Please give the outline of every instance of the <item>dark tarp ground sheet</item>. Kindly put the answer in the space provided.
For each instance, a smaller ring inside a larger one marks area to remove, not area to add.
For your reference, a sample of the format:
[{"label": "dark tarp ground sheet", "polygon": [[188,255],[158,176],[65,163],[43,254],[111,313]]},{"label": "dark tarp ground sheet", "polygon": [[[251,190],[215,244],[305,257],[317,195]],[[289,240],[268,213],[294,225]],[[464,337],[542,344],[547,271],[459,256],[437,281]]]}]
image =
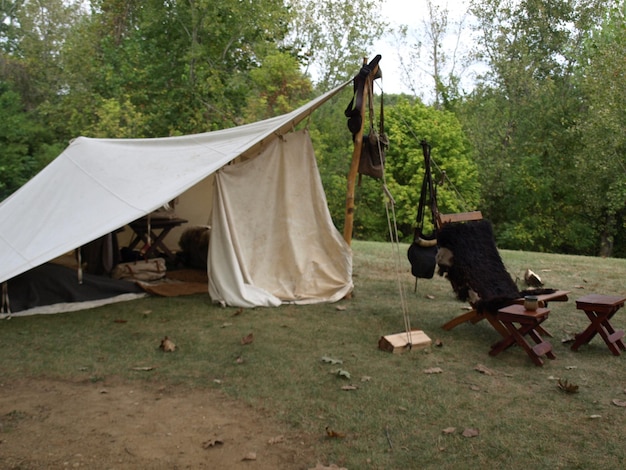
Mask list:
[{"label": "dark tarp ground sheet", "polygon": [[72,302],[82,302],[105,299],[128,293],[144,293],[141,287],[132,282],[127,281],[115,280],[105,276],[101,276],[84,273],[82,284],[78,283],[77,270],[52,263],[47,263],[24,273],[8,281],[8,293],[11,312],[17,312],[41,306]]}]

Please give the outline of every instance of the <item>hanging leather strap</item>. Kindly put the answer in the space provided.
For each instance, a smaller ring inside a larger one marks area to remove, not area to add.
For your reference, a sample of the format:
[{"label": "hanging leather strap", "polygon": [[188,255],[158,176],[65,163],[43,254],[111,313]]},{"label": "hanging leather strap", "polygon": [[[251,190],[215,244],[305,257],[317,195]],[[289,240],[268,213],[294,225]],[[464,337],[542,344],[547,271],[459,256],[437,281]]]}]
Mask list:
[{"label": "hanging leather strap", "polygon": [[414,242],[418,242],[421,237],[422,239],[425,216],[426,207],[430,207],[433,223],[436,232],[435,218],[436,198],[436,193],[432,179],[430,155],[431,146],[424,140],[422,140],[421,145],[423,150],[425,169],[424,175],[418,207],[414,237]]},{"label": "hanging leather strap", "polygon": [[343,114],[348,118],[348,127],[354,137],[362,127],[361,112],[363,105],[363,100],[365,85],[367,81],[366,79],[376,67],[381,59],[381,55],[378,55],[367,64],[363,65],[359,72],[353,79],[353,96],[349,104]]}]

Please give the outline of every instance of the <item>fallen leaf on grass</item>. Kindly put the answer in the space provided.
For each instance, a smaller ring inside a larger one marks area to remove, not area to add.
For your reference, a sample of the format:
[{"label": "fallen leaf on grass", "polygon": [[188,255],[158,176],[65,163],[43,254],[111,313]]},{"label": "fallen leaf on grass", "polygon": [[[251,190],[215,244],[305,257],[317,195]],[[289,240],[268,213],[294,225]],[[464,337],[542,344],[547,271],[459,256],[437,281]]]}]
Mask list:
[{"label": "fallen leaf on grass", "polygon": [[626,407],[626,401],[617,399],[613,399],[612,402],[615,406],[622,407]]},{"label": "fallen leaf on grass", "polygon": [[557,387],[561,390],[567,393],[577,393],[579,388],[579,386],[572,383],[569,383],[566,379],[564,380],[559,379],[557,383]]},{"label": "fallen leaf on grass", "polygon": [[238,310],[233,313],[233,316],[237,316],[241,314],[243,312],[243,308],[239,308]]},{"label": "fallen leaf on grass", "polygon": [[336,375],[341,378],[349,379],[351,378],[351,374],[347,371],[342,369],[338,369],[330,372],[335,375]]},{"label": "fallen leaf on grass", "polygon": [[242,345],[246,345],[251,344],[254,340],[254,338],[253,333],[248,334],[248,335],[241,338],[241,343]]},{"label": "fallen leaf on grass", "polygon": [[286,440],[285,439],[283,435],[280,435],[269,439],[268,442],[268,444],[273,445],[275,444],[282,443]]},{"label": "fallen leaf on grass", "polygon": [[118,323],[122,324],[127,322],[127,320],[121,319],[116,319],[115,318],[114,323]]},{"label": "fallen leaf on grass", "polygon": [[333,430],[328,426],[325,428],[326,432],[326,436],[329,438],[330,438],[338,439],[346,437],[344,433],[337,432]]},{"label": "fallen leaf on grass", "polygon": [[332,358],[327,356],[323,356],[321,359],[322,362],[331,364],[335,365],[337,364],[341,364],[344,362],[341,360]]},{"label": "fallen leaf on grass", "polygon": [[473,385],[473,384],[469,386],[469,389],[473,391],[480,391],[480,387],[476,385]]},{"label": "fallen leaf on grass", "polygon": [[347,391],[357,390],[358,388],[357,386],[351,385],[345,385],[341,387],[342,390]]},{"label": "fallen leaf on grass", "polygon": [[235,362],[238,364],[243,364],[245,362],[242,356],[240,356],[236,358]]},{"label": "fallen leaf on grass", "polygon": [[475,370],[483,374],[491,376],[495,375],[495,372],[482,364],[477,364],[474,369]]},{"label": "fallen leaf on grass", "polygon": [[160,347],[164,352],[174,352],[176,349],[176,345],[166,336],[161,342]]},{"label": "fallen leaf on grass", "polygon": [[202,443],[202,448],[207,449],[218,446],[223,445],[224,441],[220,438],[216,438],[214,439],[210,439]]},{"label": "fallen leaf on grass", "polygon": [[443,346],[443,342],[439,339],[436,339],[434,344],[436,348],[437,347],[441,347]]},{"label": "fallen leaf on grass", "polygon": [[337,306],[336,309],[338,311],[345,311],[346,309],[346,307],[344,306]]},{"label": "fallen leaf on grass", "polygon": [[479,435],[479,431],[478,429],[470,428],[466,428],[462,433],[463,436],[466,437],[470,438],[472,437],[476,437]]},{"label": "fallen leaf on grass", "polygon": [[454,427],[448,427],[442,430],[443,435],[444,434],[451,434],[455,432],[456,430],[456,428]]},{"label": "fallen leaf on grass", "polygon": [[221,327],[221,328],[225,328],[233,325],[233,324],[229,322],[226,322],[222,324]]},{"label": "fallen leaf on grass", "polygon": [[367,382],[371,381],[371,377],[369,376],[362,376],[360,380],[362,381],[360,382]]},{"label": "fallen leaf on grass", "polygon": [[590,415],[589,418],[592,419],[597,419],[601,418],[601,415],[593,414],[595,415]]},{"label": "fallen leaf on grass", "polygon": [[133,367],[132,370],[137,371],[149,371],[154,370],[154,367],[150,366],[144,366],[140,367]]},{"label": "fallen leaf on grass", "polygon": [[429,295],[425,295],[425,298],[432,300],[436,299],[435,298],[435,296],[428,294]]},{"label": "fallen leaf on grass", "polygon": [[432,367],[434,368],[430,368],[423,370],[424,375],[425,374],[439,374],[443,372],[443,371],[441,368],[437,367]]},{"label": "fallen leaf on grass", "polygon": [[254,461],[257,459],[257,455],[256,452],[248,452],[242,459],[242,461]]}]

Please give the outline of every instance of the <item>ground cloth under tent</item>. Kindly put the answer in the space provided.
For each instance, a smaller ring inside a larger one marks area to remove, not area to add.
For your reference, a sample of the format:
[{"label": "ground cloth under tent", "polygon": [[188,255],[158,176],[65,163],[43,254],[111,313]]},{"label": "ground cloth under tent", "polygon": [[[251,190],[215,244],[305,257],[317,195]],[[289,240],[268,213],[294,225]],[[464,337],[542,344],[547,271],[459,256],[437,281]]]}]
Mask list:
[{"label": "ground cloth under tent", "polygon": [[116,280],[109,277],[84,273],[82,283],[78,282],[76,269],[53,263],[46,263],[9,281],[11,317],[68,312],[87,309],[118,302],[132,300],[150,295],[168,297],[201,294],[207,294],[207,275],[205,271],[186,269],[168,271],[166,278],[153,282]]},{"label": "ground cloth under tent", "polygon": [[137,283],[143,290],[152,295],[159,296],[169,297],[200,294],[207,294],[207,289],[208,277],[206,271],[191,269],[179,269],[168,271],[165,278],[161,280],[153,282],[146,282],[138,281]]},{"label": "ground cloth under tent", "polygon": [[76,269],[53,263],[47,263],[28,271],[8,281],[8,287],[11,316],[18,316],[75,311],[116,302],[135,299],[147,295],[143,289],[133,282],[113,279],[108,277],[84,273],[82,283],[78,282]]}]

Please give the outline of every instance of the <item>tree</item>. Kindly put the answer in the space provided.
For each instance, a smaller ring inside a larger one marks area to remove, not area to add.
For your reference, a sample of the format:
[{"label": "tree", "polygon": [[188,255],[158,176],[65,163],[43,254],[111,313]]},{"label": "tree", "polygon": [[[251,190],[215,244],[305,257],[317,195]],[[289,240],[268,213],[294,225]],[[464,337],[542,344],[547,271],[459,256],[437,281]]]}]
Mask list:
[{"label": "tree", "polygon": [[286,48],[293,51],[305,66],[305,73],[314,75],[317,88],[325,92],[351,78],[361,65],[363,58],[372,59],[375,54],[370,49],[375,39],[381,36],[386,23],[378,18],[376,12],[382,7],[382,0],[329,0],[322,2],[311,0],[288,0],[287,4],[294,13],[290,26],[290,33],[285,39],[284,43]]},{"label": "tree", "polygon": [[253,92],[247,102],[245,113],[246,121],[251,122],[276,116],[278,114],[284,114],[305,103],[311,97],[312,91],[311,81],[301,73],[299,62],[292,56],[282,52],[278,52],[265,57],[261,66],[250,71],[251,88]]},{"label": "tree", "polygon": [[582,35],[593,23],[597,5],[585,2],[527,0],[517,1],[482,0],[472,2],[471,10],[477,19],[482,57],[489,63],[490,69],[474,92],[459,109],[459,115],[475,148],[483,185],[483,209],[494,224],[500,246],[505,248],[590,254],[598,244],[593,235],[595,228],[578,209],[584,203],[576,186],[578,170],[574,159],[579,143],[570,131],[579,115],[581,98],[573,80]]},{"label": "tree", "polygon": [[[468,34],[465,28],[466,14],[457,20],[452,19],[448,8],[439,6],[431,0],[426,0],[427,14],[423,20],[419,29],[413,29],[404,24],[397,33],[397,40],[399,45],[403,45],[408,41],[415,40],[410,45],[410,49],[406,58],[400,56],[400,60],[405,76],[404,80],[412,91],[415,96],[420,96],[418,88],[421,77],[427,77],[431,84],[430,91],[423,98],[433,103],[435,107],[450,109],[453,102],[462,96],[461,77],[465,70],[464,62],[468,61],[469,50],[463,48],[462,38]],[[410,34],[414,36],[411,40]]]},{"label": "tree", "polygon": [[8,83],[0,80],[0,200],[4,199],[26,182],[33,174],[41,169],[59,149],[59,146],[52,146],[46,143],[51,139],[46,128],[40,125],[34,113],[26,110],[19,93],[11,89]]},{"label": "tree", "polygon": [[585,106],[573,131],[581,143],[580,150],[576,155],[576,164],[579,171],[577,180],[580,193],[584,195],[585,204],[580,208],[589,220],[594,220],[600,235],[599,253],[603,256],[612,256],[614,248],[617,255],[626,257],[626,169],[626,137],[623,131],[626,127],[626,113],[623,105],[626,101],[626,62],[624,58],[623,48],[626,43],[625,5],[623,1],[614,3],[599,26],[591,31],[584,42],[580,69],[577,73],[578,85],[584,98]]}]

